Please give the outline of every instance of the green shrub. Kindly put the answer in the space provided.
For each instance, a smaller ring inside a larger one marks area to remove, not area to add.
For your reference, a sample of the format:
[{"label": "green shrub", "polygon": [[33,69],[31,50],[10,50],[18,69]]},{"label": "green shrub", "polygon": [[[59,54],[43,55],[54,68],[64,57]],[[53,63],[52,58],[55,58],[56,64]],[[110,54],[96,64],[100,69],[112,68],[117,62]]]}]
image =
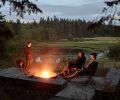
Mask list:
[{"label": "green shrub", "polygon": [[120,44],[117,44],[109,48],[109,51],[107,55],[109,59],[114,60],[120,60]]}]

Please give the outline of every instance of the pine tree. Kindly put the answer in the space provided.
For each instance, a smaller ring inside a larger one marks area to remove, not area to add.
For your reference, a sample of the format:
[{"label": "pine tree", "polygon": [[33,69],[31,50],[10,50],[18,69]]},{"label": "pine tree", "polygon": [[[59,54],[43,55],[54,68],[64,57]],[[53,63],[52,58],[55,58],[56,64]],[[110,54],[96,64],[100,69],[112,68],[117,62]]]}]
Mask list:
[{"label": "pine tree", "polygon": [[31,14],[32,13],[36,13],[37,15],[38,12],[42,13],[42,10],[36,6],[37,5],[33,3],[28,0],[1,0],[0,3],[1,4],[0,7],[2,7],[2,5],[5,6],[5,3],[8,2],[9,2],[10,6],[10,13],[15,12],[17,13],[17,16],[24,17],[22,16],[26,13]]}]

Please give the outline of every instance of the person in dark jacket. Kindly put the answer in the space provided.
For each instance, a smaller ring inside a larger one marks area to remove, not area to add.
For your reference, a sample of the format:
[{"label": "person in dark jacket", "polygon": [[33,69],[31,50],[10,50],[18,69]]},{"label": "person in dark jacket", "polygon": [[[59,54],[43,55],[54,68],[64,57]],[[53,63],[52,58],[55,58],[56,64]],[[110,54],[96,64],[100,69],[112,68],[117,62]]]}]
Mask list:
[{"label": "person in dark jacket", "polygon": [[68,76],[72,75],[71,74],[71,69],[78,70],[82,69],[80,70],[82,70],[85,64],[86,60],[86,59],[85,55],[83,51],[80,51],[78,56],[76,60],[72,61],[69,62],[67,67],[66,68]]},{"label": "person in dark jacket", "polygon": [[32,43],[30,42],[28,42],[24,50],[24,52],[26,59],[26,64],[25,68],[26,72],[29,72],[29,68],[33,61],[32,52]]},{"label": "person in dark jacket", "polygon": [[81,74],[90,75],[94,75],[96,71],[98,66],[98,62],[96,61],[97,55],[96,53],[91,53],[91,58],[89,62],[86,66],[85,68],[84,66],[83,72],[82,70]]}]

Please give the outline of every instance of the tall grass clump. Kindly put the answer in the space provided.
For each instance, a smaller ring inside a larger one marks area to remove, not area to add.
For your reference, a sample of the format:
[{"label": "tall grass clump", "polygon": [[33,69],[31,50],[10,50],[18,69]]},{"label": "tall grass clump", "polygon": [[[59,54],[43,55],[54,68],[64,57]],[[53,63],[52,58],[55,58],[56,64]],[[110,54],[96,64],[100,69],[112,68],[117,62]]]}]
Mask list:
[{"label": "tall grass clump", "polygon": [[107,55],[110,60],[120,60],[120,44],[117,44],[111,47],[109,47],[109,51]]}]

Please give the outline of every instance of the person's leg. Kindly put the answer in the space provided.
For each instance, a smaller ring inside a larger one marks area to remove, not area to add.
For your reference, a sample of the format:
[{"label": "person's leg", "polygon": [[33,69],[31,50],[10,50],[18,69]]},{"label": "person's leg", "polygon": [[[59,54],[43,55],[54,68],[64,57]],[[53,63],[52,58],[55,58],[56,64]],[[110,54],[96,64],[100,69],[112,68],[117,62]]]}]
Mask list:
[{"label": "person's leg", "polygon": [[76,69],[73,73],[67,76],[65,76],[65,79],[72,79],[79,76],[79,71],[77,70]]},{"label": "person's leg", "polygon": [[71,74],[71,69],[76,67],[75,66],[75,65],[73,61],[70,61],[67,68],[68,74],[69,77]]},{"label": "person's leg", "polygon": [[63,68],[61,72],[61,76],[62,74],[64,77],[67,70],[67,66],[69,65],[67,65],[64,67]]},{"label": "person's leg", "polygon": [[71,74],[71,69],[70,65],[67,69],[67,75],[70,76]]},{"label": "person's leg", "polygon": [[27,72],[30,72],[30,67],[33,61],[33,60],[30,56],[28,60]]},{"label": "person's leg", "polygon": [[26,64],[25,69],[26,73],[29,65],[29,58],[30,57],[26,56]]},{"label": "person's leg", "polygon": [[64,68],[61,73],[62,75],[66,76],[70,76],[71,72],[71,68],[75,65],[74,64],[73,62],[69,62]]},{"label": "person's leg", "polygon": [[25,65],[24,63],[22,70],[23,68],[23,72],[25,72],[26,71],[25,66]]},{"label": "person's leg", "polygon": [[28,60],[27,72],[29,72],[30,60]]}]

